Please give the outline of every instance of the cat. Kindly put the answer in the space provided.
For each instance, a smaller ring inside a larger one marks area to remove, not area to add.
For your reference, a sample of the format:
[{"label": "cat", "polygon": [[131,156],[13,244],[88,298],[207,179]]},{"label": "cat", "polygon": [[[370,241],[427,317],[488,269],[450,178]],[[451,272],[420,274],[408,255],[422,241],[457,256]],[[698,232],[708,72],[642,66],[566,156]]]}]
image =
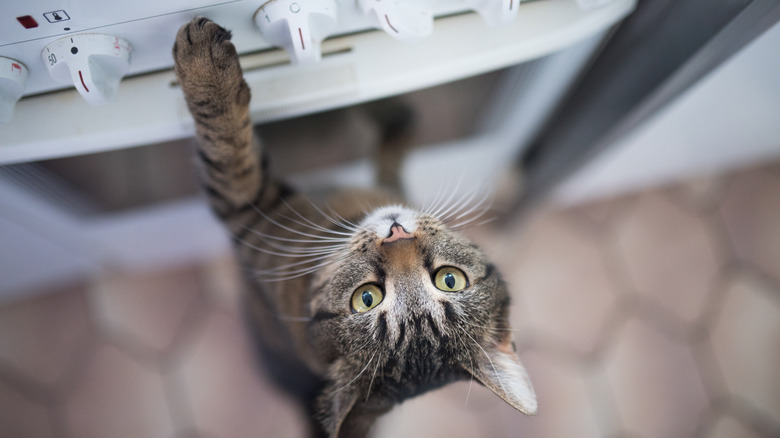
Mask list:
[{"label": "cat", "polygon": [[179,29],[173,49],[176,74],[195,123],[201,179],[212,210],[231,234],[239,260],[247,269],[246,320],[271,379],[299,399],[310,415],[312,436],[365,437],[376,419],[404,400],[458,380],[475,379],[525,415],[537,413],[537,400],[526,371],[516,356],[508,321],[510,295],[498,272],[479,249],[447,225],[454,218],[453,208],[414,209],[389,192],[344,190],[321,194],[301,194],[271,175],[259,141],[255,136],[249,113],[250,89],[245,81],[230,32],[206,18],[196,18]]}]

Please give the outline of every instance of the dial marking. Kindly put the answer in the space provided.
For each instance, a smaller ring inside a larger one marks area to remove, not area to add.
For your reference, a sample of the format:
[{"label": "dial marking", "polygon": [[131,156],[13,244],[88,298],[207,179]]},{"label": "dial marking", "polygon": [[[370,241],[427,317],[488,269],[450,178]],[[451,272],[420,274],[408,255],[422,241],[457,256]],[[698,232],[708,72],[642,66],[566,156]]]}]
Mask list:
[{"label": "dial marking", "polygon": [[306,50],[304,40],[302,33],[302,29],[300,27],[298,28],[300,40],[301,42],[302,50]]},{"label": "dial marking", "polygon": [[395,33],[399,33],[399,31],[394,27],[393,26],[390,22],[389,18],[387,14],[384,15],[384,16],[386,20],[387,24]]},{"label": "dial marking", "polygon": [[81,83],[87,93],[89,92],[89,90],[85,83],[81,70],[78,71],[78,72]]}]

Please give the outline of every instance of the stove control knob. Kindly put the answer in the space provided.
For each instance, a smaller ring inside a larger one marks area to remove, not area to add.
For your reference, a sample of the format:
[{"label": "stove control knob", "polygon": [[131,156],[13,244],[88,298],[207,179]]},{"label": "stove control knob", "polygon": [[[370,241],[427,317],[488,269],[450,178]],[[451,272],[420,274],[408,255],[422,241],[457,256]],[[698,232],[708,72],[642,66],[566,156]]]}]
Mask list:
[{"label": "stove control knob", "polygon": [[382,29],[392,36],[400,40],[412,40],[430,35],[433,30],[433,12],[426,1],[414,0],[358,0],[358,6],[370,21],[374,27]]},{"label": "stove control knob", "polygon": [[255,12],[254,21],[261,33],[268,42],[287,51],[293,63],[304,63],[317,61],[321,58],[320,43],[335,29],[337,22],[337,4],[335,0],[270,0],[264,4]]},{"label": "stove control knob", "polygon": [[469,7],[477,11],[490,26],[496,26],[513,21],[517,14],[520,0],[467,0],[466,2]]},{"label": "stove control knob", "polygon": [[99,104],[115,100],[117,95],[119,83],[129,67],[131,47],[128,42],[115,36],[100,34],[76,34],[56,40],[43,48],[41,55],[44,63],[47,67],[51,77],[60,82],[73,84],[85,100],[91,104]]},{"label": "stove control knob", "polygon": [[0,124],[9,122],[12,118],[14,106],[23,94],[28,74],[27,68],[21,63],[15,60],[4,57],[0,57]]}]

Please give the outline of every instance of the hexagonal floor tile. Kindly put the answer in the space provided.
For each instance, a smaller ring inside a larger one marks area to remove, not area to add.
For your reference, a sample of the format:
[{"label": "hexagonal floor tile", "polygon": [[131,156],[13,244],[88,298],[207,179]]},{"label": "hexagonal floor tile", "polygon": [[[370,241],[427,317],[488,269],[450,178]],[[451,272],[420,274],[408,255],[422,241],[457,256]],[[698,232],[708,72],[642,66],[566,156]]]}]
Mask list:
[{"label": "hexagonal floor tile", "polygon": [[730,417],[720,417],[715,422],[706,435],[709,438],[760,438],[761,434],[749,429],[743,424],[737,420]]},{"label": "hexagonal floor tile", "polygon": [[76,285],[28,299],[0,306],[0,364],[8,366],[33,381],[46,385],[53,385],[63,378],[64,374],[70,370],[88,341],[89,333],[89,320],[86,300],[83,291],[83,287]]},{"label": "hexagonal floor tile", "polygon": [[[488,404],[492,401],[489,397],[496,397],[486,389],[475,383],[469,392],[468,383],[460,382],[438,390],[432,391],[409,400],[395,407],[387,414],[381,417],[377,422],[372,437],[377,438],[388,438],[408,436],[415,436],[435,438],[442,438],[460,436],[466,436],[476,438],[499,437],[506,436],[482,427],[481,422],[480,398],[488,396]],[[468,405],[464,405],[468,393]]]},{"label": "hexagonal floor tile", "polygon": [[515,271],[504,274],[515,296],[519,295],[521,312],[513,312],[526,319],[517,321],[513,316],[513,322],[517,328],[529,323],[534,332],[548,336],[570,349],[582,353],[588,353],[596,346],[617,295],[604,264],[600,250],[596,243],[572,227],[563,214],[557,213],[540,217],[524,231],[528,239],[526,247],[514,263]]},{"label": "hexagonal floor tile", "polygon": [[780,225],[780,176],[758,171],[740,173],[728,190],[721,207],[722,214],[733,246],[738,256],[755,264],[772,276],[776,281],[780,281]]},{"label": "hexagonal floor tile", "polygon": [[780,418],[780,378],[778,378],[778,364],[780,364],[780,290],[776,287],[747,276],[739,276],[727,292],[725,300],[711,333],[711,340],[718,364],[723,374],[727,388],[732,393],[749,402],[760,411],[768,413],[775,419]]},{"label": "hexagonal floor tile", "polygon": [[688,348],[670,341],[643,322],[630,320],[620,334],[614,349],[605,358],[604,370],[626,433],[638,437],[675,437],[692,436],[696,430],[703,412],[707,409],[709,401],[703,387],[696,365]]},{"label": "hexagonal floor tile", "polygon": [[0,436],[7,437],[27,437],[44,438],[53,436],[49,414],[44,406],[29,400],[12,388],[0,380]]},{"label": "hexagonal floor tile", "polygon": [[104,331],[110,335],[116,333],[128,337],[146,347],[160,352],[170,347],[187,314],[200,302],[200,281],[198,268],[193,267],[185,267],[177,269],[154,272],[147,272],[127,274],[114,274],[100,280],[91,290],[96,316]]},{"label": "hexagonal floor tile", "polygon": [[238,263],[233,254],[227,254],[211,260],[203,268],[203,279],[204,283],[203,288],[208,297],[216,303],[229,311],[238,312],[241,304],[241,298],[244,288]]},{"label": "hexagonal floor tile", "polygon": [[505,413],[503,422],[495,422],[501,426],[500,431],[489,436],[519,436],[532,438],[579,437],[602,437],[608,435],[608,431],[603,430],[597,419],[598,406],[594,406],[593,399],[589,393],[589,385],[578,363],[563,363],[541,353],[531,351],[523,354],[523,361],[532,380],[539,405],[538,413],[531,417],[523,415],[516,411]]},{"label": "hexagonal floor tile", "polygon": [[163,387],[163,380],[159,374],[142,366],[116,347],[109,345],[102,345],[98,349],[85,371],[84,375],[65,403],[64,409],[67,424],[72,436],[83,438],[166,437],[173,436],[173,426]]},{"label": "hexagonal floor tile", "polygon": [[303,437],[307,421],[302,418],[296,405],[273,387],[261,373],[250,350],[243,327],[234,315],[214,312],[208,316],[204,327],[183,349],[174,373],[183,384],[182,393],[190,408],[193,425],[184,425],[188,429],[193,429],[206,436],[219,437]]},{"label": "hexagonal floor tile", "polygon": [[723,262],[719,250],[708,229],[708,225],[700,217],[683,210],[666,198],[656,193],[649,193],[642,196],[618,229],[618,249],[623,258],[628,273],[639,293],[685,321],[692,322],[701,316],[707,297],[714,286],[718,271]]}]

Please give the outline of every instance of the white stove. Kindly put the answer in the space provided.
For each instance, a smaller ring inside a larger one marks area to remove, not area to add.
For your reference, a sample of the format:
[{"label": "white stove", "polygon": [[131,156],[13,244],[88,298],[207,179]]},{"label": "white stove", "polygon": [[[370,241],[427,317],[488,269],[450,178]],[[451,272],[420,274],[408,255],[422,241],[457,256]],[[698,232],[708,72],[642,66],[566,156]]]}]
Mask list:
[{"label": "white stove", "polygon": [[130,3],[92,0],[33,0],[0,3],[0,119],[0,164],[74,155],[170,140],[192,135],[192,126],[173,76],[170,51],[177,29],[196,15],[208,17],[231,30],[254,96],[251,107],[255,122],[280,119],[352,104],[440,84],[545,56],[607,31],[634,8],[634,0],[540,0],[522,3],[517,0],[244,0],[138,0]]}]

